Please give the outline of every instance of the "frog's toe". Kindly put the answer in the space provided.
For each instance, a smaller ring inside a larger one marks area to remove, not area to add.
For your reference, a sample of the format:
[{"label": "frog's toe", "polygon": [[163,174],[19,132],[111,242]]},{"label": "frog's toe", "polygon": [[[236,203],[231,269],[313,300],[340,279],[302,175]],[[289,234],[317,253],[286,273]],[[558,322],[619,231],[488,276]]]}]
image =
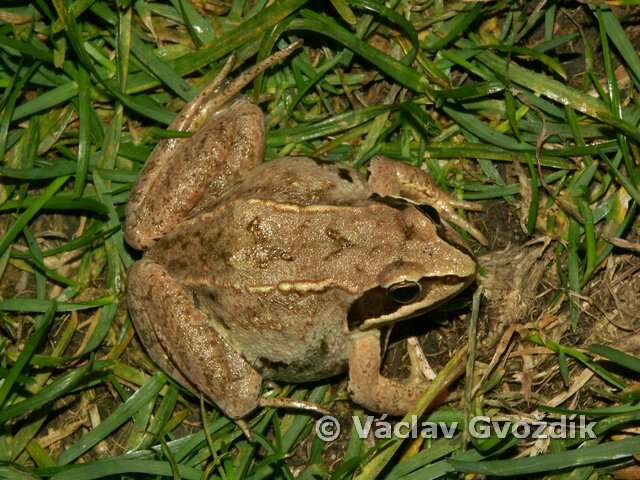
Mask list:
[{"label": "frog's toe", "polygon": [[430,365],[422,349],[417,337],[414,336],[407,338],[407,351],[409,356],[411,369],[410,382],[415,383],[420,383],[433,380],[436,376],[436,374]]},{"label": "frog's toe", "polygon": [[261,398],[258,405],[262,407],[268,407],[306,411],[321,415],[331,415],[331,412],[320,405],[316,403],[285,397],[275,397],[271,398]]},{"label": "frog's toe", "polygon": [[489,242],[481,231],[471,223],[456,213],[450,204],[445,205],[434,205],[434,207],[438,213],[442,218],[450,223],[455,225],[466,231],[481,244],[484,246],[488,246]]}]

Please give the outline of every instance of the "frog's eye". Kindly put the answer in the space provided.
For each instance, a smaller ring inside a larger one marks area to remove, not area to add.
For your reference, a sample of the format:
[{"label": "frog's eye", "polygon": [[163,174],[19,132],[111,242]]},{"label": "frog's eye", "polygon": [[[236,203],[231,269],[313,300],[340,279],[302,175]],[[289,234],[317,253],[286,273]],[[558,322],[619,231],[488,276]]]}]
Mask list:
[{"label": "frog's eye", "polygon": [[402,304],[408,304],[417,300],[420,296],[422,292],[422,287],[420,283],[412,281],[404,281],[391,285],[387,290],[389,296],[396,302]]}]

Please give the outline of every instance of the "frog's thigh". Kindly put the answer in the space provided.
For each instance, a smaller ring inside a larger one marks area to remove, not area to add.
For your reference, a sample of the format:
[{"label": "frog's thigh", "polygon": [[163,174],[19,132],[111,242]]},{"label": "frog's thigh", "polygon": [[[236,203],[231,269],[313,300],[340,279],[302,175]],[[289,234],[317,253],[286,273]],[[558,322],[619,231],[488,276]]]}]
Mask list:
[{"label": "frog's thigh", "polygon": [[262,161],[264,154],[264,122],[261,110],[244,97],[238,97],[218,112],[211,112],[205,107],[191,109],[190,114],[197,117],[186,123],[192,128],[193,134],[190,138],[174,138],[161,140],[150,155],[130,195],[127,207],[124,231],[127,242],[137,249],[145,249],[199,209],[215,202],[228,187],[236,183],[247,173]]},{"label": "frog's thigh", "polygon": [[159,340],[156,334],[152,315],[153,313],[153,308],[149,308],[150,298],[150,285],[141,262],[137,262],[128,272],[127,298],[128,308],[138,337],[152,360],[174,379],[186,388],[190,390],[195,390],[195,386],[184,377],[171,361]]},{"label": "frog's thigh", "polygon": [[376,412],[394,415],[403,415],[414,405],[426,388],[427,384],[405,383],[382,376],[380,372],[382,354],[381,356],[380,335],[378,329],[355,335],[349,360],[349,389],[352,400],[368,409]]},{"label": "frog's thigh", "polygon": [[[258,404],[262,378],[259,373],[215,331],[207,317],[197,308],[190,293],[169,275],[162,266],[142,259],[130,269],[127,288],[129,303],[137,329],[141,334],[142,340],[151,355],[163,368],[167,368],[169,374],[174,375],[173,364],[179,371],[176,380],[187,379],[186,386],[194,385],[232,418],[239,418],[251,412]],[[161,346],[155,344],[156,339]]]}]

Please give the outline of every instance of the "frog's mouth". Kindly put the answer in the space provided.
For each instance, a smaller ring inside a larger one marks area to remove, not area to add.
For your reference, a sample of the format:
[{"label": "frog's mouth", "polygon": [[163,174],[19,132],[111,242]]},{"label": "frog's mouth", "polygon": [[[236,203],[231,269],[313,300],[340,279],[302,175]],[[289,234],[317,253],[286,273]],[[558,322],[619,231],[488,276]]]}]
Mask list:
[{"label": "frog's mouth", "polygon": [[380,326],[411,318],[436,307],[466,288],[471,282],[473,278],[463,278],[453,275],[438,277],[425,277],[416,282],[407,282],[402,285],[394,285],[388,288],[379,286],[365,292],[350,306],[347,316],[349,330],[361,329],[362,330]]}]

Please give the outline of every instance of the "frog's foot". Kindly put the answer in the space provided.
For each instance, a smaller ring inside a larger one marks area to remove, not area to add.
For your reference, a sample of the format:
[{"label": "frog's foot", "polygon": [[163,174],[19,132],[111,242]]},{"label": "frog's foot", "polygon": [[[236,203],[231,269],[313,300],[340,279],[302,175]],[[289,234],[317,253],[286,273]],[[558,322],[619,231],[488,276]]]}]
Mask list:
[{"label": "frog's foot", "polygon": [[254,439],[251,430],[251,428],[248,422],[242,419],[236,419],[235,422],[236,424],[243,433],[245,436],[248,441],[253,442]]},{"label": "frog's foot", "polygon": [[460,227],[467,231],[484,246],[488,245],[486,238],[475,226],[457,214],[456,208],[475,211],[481,211],[483,207],[476,203],[455,199],[439,188],[430,176],[422,170],[402,162],[392,160],[378,156],[372,159],[369,168],[369,184],[373,192],[384,197],[400,198],[409,202],[420,205],[428,205],[435,209],[443,219]]},{"label": "frog's foot", "polygon": [[259,107],[243,97],[236,96],[251,80],[271,66],[285,58],[301,45],[297,42],[260,63],[248,69],[235,79],[222,86],[224,79],[231,69],[232,61],[227,62],[219,76],[198,95],[186,105],[168,129],[193,132],[192,137],[163,139],[156,146],[144,166],[129,198],[124,231],[127,242],[137,249],[145,249],[169,232],[178,224],[196,212],[198,207],[215,202],[229,185],[233,184],[262,161],[265,147],[263,114]]},{"label": "frog's foot", "polygon": [[[371,330],[354,336],[352,349],[349,360],[349,392],[353,401],[372,411],[394,415],[404,415],[416,402],[427,387],[427,381],[418,366],[413,364],[418,360],[412,359],[412,371],[409,381],[403,382],[382,376],[380,372],[382,358],[380,344],[380,335],[378,330]],[[409,345],[410,358],[415,355]]]},{"label": "frog's foot", "polygon": [[410,361],[410,378],[412,383],[421,383],[435,379],[436,375],[425,356],[421,346],[417,337],[414,336],[407,338],[407,350]]},{"label": "frog's foot", "polygon": [[315,403],[291,398],[276,397],[274,398],[261,398],[259,401],[259,406],[264,407],[268,407],[288,409],[306,411],[321,415],[331,415],[330,411]]},{"label": "frog's foot", "polygon": [[223,85],[223,84],[235,64],[235,56],[231,55],[221,70],[211,83],[206,86],[197,96],[186,105],[169,127],[169,129],[182,131],[199,130],[206,120],[217,112],[228,102],[238,95],[242,90],[246,86],[258,76],[274,65],[285,59],[301,46],[304,41],[298,40],[287,47],[273,54],[264,60],[242,72],[239,76]]},{"label": "frog's foot", "polygon": [[217,333],[210,320],[195,304],[191,293],[169,275],[161,265],[145,260],[136,263],[129,271],[127,288],[128,302],[136,329],[146,349],[158,364],[187,388],[194,390],[194,386],[233,419],[245,416],[258,406],[262,376],[251,367],[247,361]]}]

